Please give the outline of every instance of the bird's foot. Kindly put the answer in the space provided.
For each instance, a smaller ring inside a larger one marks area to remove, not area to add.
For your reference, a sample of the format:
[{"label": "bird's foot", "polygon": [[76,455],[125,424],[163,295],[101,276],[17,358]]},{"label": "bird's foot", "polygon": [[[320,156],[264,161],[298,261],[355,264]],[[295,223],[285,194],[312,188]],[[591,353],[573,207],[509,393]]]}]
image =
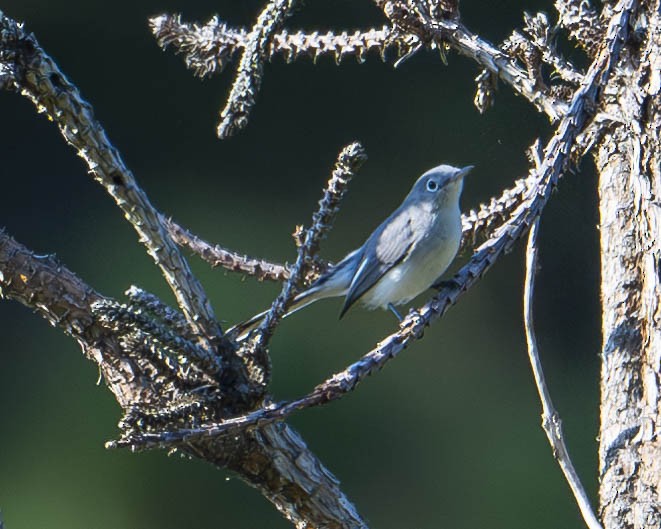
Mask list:
[{"label": "bird's foot", "polygon": [[403,318],[399,312],[392,303],[388,303],[387,308],[393,313],[400,323],[402,322]]}]

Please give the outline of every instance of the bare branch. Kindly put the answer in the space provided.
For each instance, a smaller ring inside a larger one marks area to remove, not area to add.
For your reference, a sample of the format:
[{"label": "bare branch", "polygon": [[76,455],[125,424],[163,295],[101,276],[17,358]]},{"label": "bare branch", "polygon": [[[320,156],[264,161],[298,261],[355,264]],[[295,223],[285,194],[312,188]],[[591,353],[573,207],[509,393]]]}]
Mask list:
[{"label": "bare branch", "polygon": [[306,232],[303,244],[299,247],[297,260],[292,267],[290,275],[285,283],[281,292],[272,305],[259,327],[256,335],[252,341],[253,347],[264,348],[276,326],[288,309],[312,261],[319,249],[319,245],[330,229],[338,211],[340,202],[344,196],[349,182],[357,171],[367,158],[363,147],[357,141],[345,147],[340,153],[331,176],[320,202],[318,210],[313,214],[312,225]]},{"label": "bare branch", "polygon": [[309,268],[309,261],[315,257],[319,250],[320,243],[328,234],[339,211],[340,204],[347,191],[348,184],[367,159],[366,153],[362,145],[357,141],[345,146],[339,154],[334,167],[331,178],[328,182],[322,198],[319,202],[318,210],[313,214],[312,225],[307,231],[304,242],[307,264]]},{"label": "bare branch", "polygon": [[463,249],[474,246],[480,237],[489,234],[498,226],[502,224],[509,218],[513,211],[523,203],[525,199],[525,195],[531,184],[528,177],[515,180],[513,187],[506,189],[498,198],[493,198],[487,203],[480,204],[477,210],[473,209],[466,214],[462,215],[462,230],[463,228],[461,248]]},{"label": "bare branch", "polygon": [[[309,394],[295,401],[273,404],[245,415],[226,420],[220,423],[202,427],[126,436],[120,440],[109,443],[109,447],[128,447],[132,449],[164,447],[201,438],[223,435],[281,420],[294,411],[327,403],[340,398],[352,390],[367,377],[377,371],[406,348],[411,341],[421,338],[426,327],[439,318],[467,291],[484,276],[502,254],[509,250],[522,235],[546,202],[556,181],[566,155],[561,149],[554,149],[554,156],[558,158],[557,163],[547,164],[541,177],[531,183],[526,190],[526,203],[520,205],[507,224],[498,229],[495,235],[476,250],[471,260],[456,274],[452,285],[444,288],[418,311],[411,311],[400,325],[399,330],[378,343],[376,348],[367,353],[359,360],[319,385]],[[555,135],[549,146],[557,139]]]},{"label": "bare branch", "polygon": [[[460,53],[469,57],[511,86],[554,121],[566,112],[566,103],[541,87],[507,54],[472,33],[455,18],[450,19],[421,14],[414,15],[415,31],[401,20],[404,14],[399,3],[388,0],[373,0],[383,10],[393,23],[393,28],[371,29],[361,32],[335,34],[331,32],[324,34],[299,32],[291,34],[287,32],[276,34],[262,48],[262,56],[271,58],[276,54],[283,54],[287,62],[306,56],[315,58],[328,53],[333,54],[338,64],[346,56],[356,56],[360,63],[371,50],[378,50],[383,60],[387,50],[396,46],[398,57],[406,56],[420,47],[421,43],[448,43]],[[162,15],[149,21],[160,46],[174,45],[178,52],[185,54],[185,62],[198,76],[206,76],[221,70],[233,57],[239,49],[247,50],[249,34],[245,29],[232,29],[214,17],[204,26],[181,23],[179,16]],[[235,83],[233,92],[245,94],[246,100],[253,101],[254,95],[241,84]],[[436,44],[440,51],[445,44]]]},{"label": "bare branch", "polygon": [[381,8],[389,19],[397,26],[417,36],[424,42],[446,43],[459,53],[472,59],[509,85],[531,102],[539,110],[545,113],[552,121],[556,121],[568,111],[566,103],[539,87],[536,79],[530,77],[510,56],[470,31],[456,19],[434,17],[423,9],[409,10],[400,3],[392,0],[373,0],[376,5]]},{"label": "bare branch", "polygon": [[[526,67],[529,77],[535,80],[535,84],[543,90],[555,94],[567,93],[571,94],[570,88],[579,84],[583,76],[576,68],[561,56],[556,49],[555,38],[556,28],[550,25],[547,16],[543,13],[538,13],[534,16],[524,13],[524,26],[522,30],[516,29],[499,47],[510,56],[517,59]],[[565,82],[554,84],[547,88],[544,76],[543,68],[545,64],[553,67],[556,76]]]},{"label": "bare branch", "polygon": [[599,18],[597,11],[593,8],[588,0],[556,0],[554,4],[559,14],[559,24],[564,28],[568,30],[570,35],[575,42],[589,52],[594,53],[598,50],[599,45],[603,38],[604,34],[604,27]]},{"label": "bare branch", "polygon": [[221,120],[217,128],[217,134],[219,138],[226,138],[246,126],[249,114],[255,102],[255,98],[261,86],[264,59],[273,35],[281,26],[292,8],[296,4],[296,0],[270,0],[260,14],[249,36],[237,70],[237,74],[225,107],[220,114]]},{"label": "bare branch", "polygon": [[[0,299],[13,299],[31,308],[52,325],[58,327],[78,341],[87,357],[99,365],[111,390],[122,407],[130,406],[140,398],[148,400],[153,397],[147,389],[149,380],[132,371],[128,364],[118,360],[121,348],[115,336],[95,322],[91,309],[93,303],[106,299],[88,286],[52,256],[37,256],[9,236],[4,230],[0,230]],[[141,392],[136,391],[136,387],[143,387]]]},{"label": "bare branch", "polygon": [[80,95],[76,87],[70,83],[54,62],[41,48],[33,35],[26,33],[21,26],[0,11],[0,64],[6,74],[4,87],[16,90],[32,101],[40,112],[45,112],[58,126],[64,138],[86,162],[92,175],[108,191],[138,234],[141,241],[160,269],[173,292],[190,325],[206,351],[206,361],[211,371],[218,371],[220,366],[214,341],[222,334],[213,314],[213,310],[201,285],[192,274],[186,261],[160,221],[160,216],[136,182],[133,174],[125,165],[118,152],[109,141],[103,128],[94,118],[92,108]]},{"label": "bare branch", "polygon": [[524,19],[525,25],[523,30],[530,45],[534,47],[540,55],[540,59],[547,64],[551,65],[562,80],[575,85],[579,84],[583,77],[583,73],[578,71],[575,66],[561,56],[556,47],[555,41],[557,28],[551,27],[546,14],[540,12],[533,16],[524,12]]},{"label": "bare branch", "polygon": [[590,505],[590,501],[570,458],[564,439],[561,419],[554,407],[545,380],[540,358],[534,329],[533,310],[533,299],[537,261],[537,235],[539,224],[539,218],[534,221],[529,234],[526,255],[526,271],[524,287],[524,320],[529,359],[542,406],[542,425],[553,451],[554,457],[557,461],[572,491],[585,522],[589,529],[603,529]]},{"label": "bare branch", "polygon": [[203,78],[222,71],[240,49],[244,48],[248,40],[248,32],[244,28],[236,29],[231,29],[216,16],[212,17],[205,25],[192,24],[181,22],[181,15],[169,15],[165,14],[150,18],[148,23],[159,46],[164,49],[173,45],[176,54],[183,54],[186,66],[194,71],[195,75]]},{"label": "bare branch", "polygon": [[492,72],[484,68],[475,79],[476,85],[476,93],[474,99],[474,104],[480,113],[484,113],[493,106],[495,99],[495,92],[497,88],[497,76]]},{"label": "bare branch", "polygon": [[543,161],[534,169],[535,179],[529,183],[525,192],[525,200],[512,214],[508,222],[496,230],[492,237],[478,248],[471,259],[455,276],[452,285],[445,287],[419,310],[411,312],[400,325],[399,330],[386,338],[358,361],[318,386],[308,395],[296,401],[282,403],[214,425],[136,436],[128,436],[111,445],[135,448],[156,448],[203,438],[212,437],[282,419],[295,410],[326,403],[340,398],[352,390],[369,375],[379,370],[408,346],[410,342],[421,337],[426,327],[439,318],[494,265],[498,258],[513,247],[517,240],[526,233],[542,212],[561,174],[571,162],[571,147],[593,112],[601,89],[606,82],[628,32],[628,20],[635,0],[622,0],[617,7],[608,29],[606,42],[573,97],[568,112],[559,123],[555,133],[545,147]]},{"label": "bare branch", "polygon": [[[380,28],[350,32],[345,31],[340,33],[329,31],[325,33],[281,30],[274,35],[266,51],[266,55],[270,61],[276,56],[282,56],[287,64],[306,56],[314,61],[323,56],[331,55],[337,64],[349,57],[354,57],[360,63],[365,62],[367,53],[376,51],[384,62],[387,51],[394,49],[397,57],[404,55],[413,48],[418,41],[417,37],[403,34],[387,26]],[[179,15],[163,15],[150,19],[150,27],[160,46],[164,48],[173,45],[176,54],[183,54],[186,65],[199,77],[206,77],[222,71],[248,43],[249,32],[244,28],[232,28],[222,22],[215,16],[203,25],[184,23]]]},{"label": "bare branch", "polygon": [[[93,315],[92,303],[108,300],[93,290],[51,256],[37,256],[0,230],[0,299],[13,299],[34,310],[52,324],[77,340],[87,357],[99,365],[104,379],[122,408],[153,406],[154,410],[161,409],[163,396],[160,381],[141,366],[143,359],[127,357],[115,333],[99,324]],[[308,448],[299,435],[285,424],[278,424],[229,438],[219,438],[186,445],[180,450],[217,466],[232,469],[279,508],[285,517],[298,526],[333,527],[352,529],[366,529],[367,526],[340,488],[338,480],[329,472]],[[230,393],[233,388],[222,387]]]},{"label": "bare branch", "polygon": [[185,384],[191,385],[214,384],[214,378],[204,377],[205,369],[204,354],[196,344],[183,337],[173,328],[144,310],[141,305],[125,305],[109,300],[100,300],[91,305],[92,311],[103,326],[115,332],[125,353],[131,357],[140,358],[144,355],[149,357],[150,361],[160,363],[159,367],[169,375],[165,378],[175,377]]},{"label": "bare branch", "polygon": [[170,219],[164,219],[164,224],[169,231],[170,235],[175,243],[190,250],[208,263],[213,267],[220,267],[254,277],[259,280],[286,281],[290,274],[290,269],[284,264],[274,263],[240,254],[224,248],[218,245],[212,245],[193,234]]}]

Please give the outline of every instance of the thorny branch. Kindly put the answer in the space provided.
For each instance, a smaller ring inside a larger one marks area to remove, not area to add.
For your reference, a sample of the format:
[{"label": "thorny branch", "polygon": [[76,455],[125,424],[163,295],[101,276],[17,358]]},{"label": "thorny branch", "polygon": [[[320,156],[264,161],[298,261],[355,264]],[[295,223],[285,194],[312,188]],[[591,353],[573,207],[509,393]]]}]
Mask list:
[{"label": "thorny branch", "polygon": [[[159,412],[168,396],[164,394],[164,373],[149,368],[150,357],[129,356],[121,344],[122,337],[99,323],[92,308],[95,303],[109,301],[88,286],[52,256],[37,256],[0,230],[0,299],[13,299],[31,308],[53,325],[60,328],[80,344],[86,356],[98,365],[106,382],[123,409],[154,407],[155,414],[142,419],[173,418]],[[339,482],[308,449],[300,436],[284,423],[273,427],[266,427],[247,435],[187,444],[181,451],[215,465],[235,471],[247,482],[257,488],[299,528],[306,525],[362,529],[368,528],[339,487]],[[228,399],[241,388],[222,387]],[[173,403],[170,412],[182,410]],[[133,300],[139,293],[132,293]]]},{"label": "thorny branch", "polygon": [[[173,239],[177,244],[190,250],[213,267],[219,267],[248,276],[254,277],[259,281],[284,281],[289,277],[290,269],[289,265],[272,262],[265,259],[246,256],[218,245],[214,245],[193,234],[170,219],[163,220]],[[495,197],[462,215],[462,239],[460,249],[464,251],[489,238],[496,228],[503,224],[524,201],[526,191],[529,186],[530,176],[515,180],[511,187],[504,190],[499,197]],[[595,126],[592,122],[576,139],[572,146],[571,159],[578,159],[587,153],[595,143],[594,132]],[[310,283],[319,276],[314,271],[305,277],[304,286]],[[318,260],[317,264],[320,272],[324,271],[331,263]]]},{"label": "thorny branch", "polygon": [[[608,29],[580,22],[582,16],[592,17],[591,9],[566,1],[556,1],[561,23],[595,58],[584,77],[558,55],[545,53],[550,28],[542,18],[527,18],[524,34],[514,34],[510,50],[498,49],[468,31],[459,20],[456,2],[373,0],[388,17],[392,27],[353,34],[293,35],[278,32],[295,1],[273,0],[267,4],[251,31],[232,30],[214,20],[202,28],[182,25],[177,17],[159,17],[151,21],[161,45],[175,44],[200,75],[219,69],[240,48],[244,49],[237,76],[218,130],[223,137],[244,126],[259,89],[264,61],[279,52],[289,60],[304,55],[334,54],[338,61],[347,54],[363,60],[367,52],[377,48],[383,57],[386,50],[396,44],[400,55],[414,53],[421,45],[442,50],[448,45],[473,59],[489,73],[480,75],[480,107],[487,108],[495,76],[504,81],[559,123],[532,175],[464,219],[464,242],[486,232],[489,236],[455,277],[455,284],[444,288],[417,311],[412,311],[393,333],[355,363],[316,387],[309,395],[295,401],[265,405],[258,409],[236,405],[234,418],[227,419],[231,401],[214,410],[215,400],[175,400],[158,419],[156,431],[142,428],[149,415],[139,411],[121,439],[111,446],[151,447],[175,445],[192,454],[249,474],[247,463],[230,459],[237,442],[257,443],[278,482],[273,488],[244,475],[296,523],[325,525],[329,519],[340,520],[338,527],[366,527],[325,469],[316,460],[313,466],[322,485],[296,499],[288,496],[289,456],[296,453],[311,457],[300,440],[292,440],[292,431],[273,429],[272,421],[282,421],[291,412],[340,398],[422,336],[424,328],[443,315],[472,286],[537,222],[558,180],[577,154],[577,144],[585,149],[592,145],[589,136],[584,143],[577,141],[595,110],[598,98],[628,34],[628,19],[636,1],[622,0],[612,9]],[[153,208],[97,122],[87,104],[30,35],[0,12],[0,87],[19,90],[57,123],[64,137],[87,162],[96,179],[108,190],[138,233],[174,291],[191,331],[180,330],[182,319],[141,291],[130,294],[136,307],[119,305],[98,295],[49,258],[42,263],[0,231],[0,294],[37,308],[44,317],[78,339],[89,356],[99,363],[120,404],[131,411],[154,399],[151,371],[125,373],[122,358],[131,348],[147,356],[134,360],[158,367],[162,361],[171,372],[176,392],[164,399],[169,400],[193,381],[176,356],[188,359],[201,355],[207,390],[216,384],[220,364],[215,354],[221,332],[201,286],[191,274],[174,241],[217,260],[219,264],[264,278],[286,280],[283,292],[274,305],[272,322],[276,322],[291,298],[324,229],[335,213],[331,203],[307,233],[293,270],[212,248],[167,220]],[[552,66],[566,83],[579,85],[570,100],[545,86],[541,78],[541,61]],[[284,465],[258,439],[268,438],[273,444],[290,443]],[[179,327],[182,337],[195,336],[201,343],[188,343],[170,331]],[[143,316],[142,311],[160,314],[159,327]],[[323,491],[328,493],[334,507],[318,499]],[[292,478],[296,486],[310,477],[305,474]],[[192,416],[201,406],[209,415]]]},{"label": "thorny branch", "polygon": [[[378,51],[383,61],[388,50],[395,49],[395,56],[400,59],[414,53],[424,42],[442,51],[447,43],[459,53],[472,59],[489,72],[512,87],[555,121],[567,111],[567,103],[547,89],[539,76],[533,76],[519,65],[513,57],[504,50],[498,49],[466,28],[458,19],[432,16],[433,12],[422,10],[412,11],[400,2],[374,0],[390,20],[393,26],[362,31],[325,34],[283,31],[274,35],[264,50],[264,56],[271,60],[276,54],[283,55],[287,63],[302,57],[318,58],[330,53],[338,64],[347,56],[355,56],[361,63],[372,50]],[[150,20],[153,33],[162,47],[173,46],[176,52],[184,54],[186,63],[197,75],[206,76],[222,70],[238,51],[249,46],[251,33],[242,28],[234,29],[214,17],[204,25],[182,23],[179,15],[161,15]],[[574,84],[580,79],[571,66],[556,54],[543,53],[541,59],[551,63],[560,73]],[[526,46],[541,46],[541,42],[533,35],[531,40],[526,40]]]},{"label": "thorny branch", "polygon": [[275,263],[241,254],[217,245],[212,245],[179,225],[170,219],[164,219],[164,223],[175,243],[193,252],[213,267],[220,267],[254,277],[259,280],[285,281],[289,277],[290,271],[287,265]]},{"label": "thorny branch", "polygon": [[548,142],[543,152],[543,159],[533,171],[534,176],[526,190],[526,200],[513,213],[508,222],[496,230],[493,236],[478,248],[471,259],[455,276],[454,285],[445,287],[419,310],[411,312],[400,325],[399,330],[380,342],[377,347],[365,355],[358,361],[318,386],[308,395],[296,401],[282,403],[218,424],[197,428],[127,437],[110,446],[159,447],[227,433],[284,419],[289,414],[297,410],[330,402],[353,390],[362,380],[382,367],[407,347],[410,342],[421,337],[425,327],[440,317],[491,268],[501,255],[510,249],[528,230],[540,216],[560,176],[571,163],[571,146],[586,124],[622,46],[628,35],[628,19],[635,0],[623,0],[617,7],[608,29],[606,41],[573,98],[567,114],[560,122],[553,137]]},{"label": "thorny branch", "polygon": [[[413,32],[424,42],[432,42],[440,45],[445,42],[459,53],[470,58],[508,84],[532,103],[538,110],[542,111],[554,122],[567,112],[567,104],[539,85],[539,79],[532,77],[518,65],[512,57],[471,32],[458,20],[435,17],[427,10],[421,7],[413,8],[391,0],[374,0],[375,5],[383,9],[388,18],[396,25]],[[419,2],[412,2],[417,6]]]},{"label": "thorny branch", "polygon": [[605,34],[605,29],[596,10],[586,1],[564,0],[556,0],[554,4],[559,14],[558,24],[569,31],[569,35],[575,43],[591,53],[596,52]]},{"label": "thorny branch", "polygon": [[76,87],[71,83],[39,45],[34,36],[25,32],[21,26],[0,12],[0,63],[3,67],[3,78],[0,86],[18,91],[34,103],[39,112],[45,112],[58,126],[64,138],[86,162],[92,175],[114,199],[163,273],[190,325],[203,347],[207,365],[212,372],[220,371],[220,366],[216,342],[222,334],[204,290],[189,268],[188,264],[160,221],[160,216],[138,185],[133,174],[125,165],[118,152],[108,139],[104,130],[94,117],[91,105],[82,99]]},{"label": "thorny branch", "polygon": [[306,230],[304,239],[298,250],[297,260],[290,270],[290,274],[283,286],[281,293],[274,301],[270,309],[261,323],[255,336],[251,339],[253,347],[263,349],[267,344],[276,326],[290,306],[294,296],[304,280],[306,274],[312,267],[314,259],[319,249],[319,245],[330,229],[339,209],[340,202],[346,193],[348,184],[367,157],[363,148],[358,142],[354,142],[343,149],[339,155],[331,177],[320,201],[318,210],[314,213],[311,227]]},{"label": "thorny branch", "polygon": [[220,114],[221,120],[218,126],[217,133],[219,138],[225,138],[230,136],[238,129],[242,129],[247,125],[249,113],[254,105],[256,96],[261,86],[264,59],[273,35],[281,26],[295,4],[297,0],[270,0],[259,16],[256,23],[247,39],[232,88],[225,107]]},{"label": "thorny branch", "polygon": [[[359,63],[365,62],[368,53],[379,52],[381,60],[385,61],[387,52],[393,48],[397,57],[405,55],[419,41],[416,37],[403,35],[387,26],[382,28],[340,33],[329,31],[323,34],[318,32],[308,33],[301,31],[293,32],[284,30],[274,35],[265,53],[269,60],[281,55],[288,64],[306,56],[315,62],[321,57],[331,54],[338,65],[347,57],[355,57]],[[182,22],[180,15],[166,15],[150,18],[150,27],[161,48],[174,47],[175,53],[184,55],[185,64],[199,77],[206,77],[222,71],[247,44],[249,32],[244,28],[232,28],[214,16],[206,24],[201,25]]]}]

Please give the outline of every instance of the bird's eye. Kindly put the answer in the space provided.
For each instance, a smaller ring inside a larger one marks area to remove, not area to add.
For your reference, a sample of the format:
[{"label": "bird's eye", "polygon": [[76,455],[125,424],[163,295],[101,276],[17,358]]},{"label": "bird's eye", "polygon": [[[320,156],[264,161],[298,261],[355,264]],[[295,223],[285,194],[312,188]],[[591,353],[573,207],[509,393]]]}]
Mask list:
[{"label": "bird's eye", "polygon": [[437,191],[438,187],[438,185],[436,181],[430,179],[427,183],[427,190],[431,192],[433,192]]}]

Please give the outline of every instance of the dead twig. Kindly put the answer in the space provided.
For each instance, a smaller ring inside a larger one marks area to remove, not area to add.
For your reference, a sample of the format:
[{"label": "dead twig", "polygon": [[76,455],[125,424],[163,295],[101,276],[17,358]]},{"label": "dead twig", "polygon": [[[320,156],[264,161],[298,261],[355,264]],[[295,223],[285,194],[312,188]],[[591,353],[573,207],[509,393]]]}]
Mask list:
[{"label": "dead twig", "polygon": [[234,252],[219,245],[212,245],[184,228],[171,219],[167,218],[163,221],[175,243],[193,252],[213,267],[220,267],[254,277],[259,280],[283,281],[287,280],[290,274],[290,268],[286,265],[267,261],[263,259],[254,258]]},{"label": "dead twig", "polygon": [[[329,31],[324,33],[282,30],[275,34],[268,46],[266,54],[269,60],[281,55],[288,64],[303,57],[311,58],[315,62],[320,58],[330,55],[338,65],[348,57],[354,57],[360,63],[365,62],[368,53],[377,52],[382,61],[386,61],[386,53],[393,48],[397,57],[404,55],[413,48],[418,41],[416,37],[403,34],[387,26],[362,31],[340,32]],[[160,46],[164,48],[173,47],[176,54],[182,54],[187,67],[193,71],[196,76],[205,77],[221,72],[248,44],[250,32],[244,28],[233,28],[221,21],[216,15],[203,25],[183,22],[180,16],[164,14],[150,19],[150,27]]]},{"label": "dead twig", "polygon": [[298,249],[297,259],[280,294],[275,300],[260,325],[255,336],[251,340],[251,348],[264,348],[278,323],[287,311],[307,271],[312,266],[312,261],[319,249],[319,244],[331,228],[334,219],[339,209],[339,205],[346,192],[348,184],[356,172],[367,158],[363,147],[357,141],[345,147],[340,153],[331,176],[317,210],[313,215],[312,226],[306,230],[303,242]]},{"label": "dead twig", "polygon": [[175,295],[178,303],[204,351],[205,361],[211,373],[221,371],[216,340],[223,336],[205,292],[161,222],[161,217],[138,184],[133,174],[125,165],[118,151],[110,142],[102,126],[94,117],[91,105],[81,97],[77,88],[71,83],[39,45],[34,35],[28,33],[18,24],[0,11],[0,62],[6,75],[3,87],[17,91],[32,101],[40,112],[46,113],[57,125],[63,137],[87,164],[90,172],[112,197],[136,231]]},{"label": "dead twig", "polygon": [[[195,428],[151,434],[147,436],[129,436],[110,446],[140,448],[161,447],[206,437],[211,437],[282,419],[292,411],[336,400],[352,390],[369,375],[380,369],[407,347],[410,342],[422,336],[424,328],[439,318],[492,267],[499,257],[512,248],[518,239],[525,235],[542,212],[561,174],[571,163],[572,144],[585,127],[592,113],[601,89],[605,84],[628,33],[628,20],[635,0],[623,0],[617,5],[607,33],[607,40],[590,67],[583,81],[573,96],[568,112],[561,120],[543,152],[543,158],[533,170],[535,176],[526,190],[526,199],[512,214],[508,222],[496,230],[492,237],[478,248],[469,262],[456,274],[452,285],[445,287],[419,310],[411,312],[400,325],[399,330],[380,342],[376,348],[366,354],[358,361],[318,386],[308,395],[297,401],[281,404],[221,423]],[[537,141],[531,149],[536,150]]]},{"label": "dead twig", "polygon": [[255,98],[260,89],[263,71],[263,65],[267,50],[274,33],[281,27],[297,0],[271,0],[261,12],[250,34],[249,39],[244,48],[235,79],[225,107],[220,114],[221,120],[217,128],[217,134],[219,138],[226,138],[246,126],[249,114],[255,102]]},{"label": "dead twig", "polygon": [[534,327],[533,312],[533,300],[537,259],[537,237],[539,222],[539,217],[533,224],[529,233],[526,255],[526,270],[524,288],[524,322],[528,353],[533,375],[542,406],[542,426],[546,434],[552,449],[554,457],[558,463],[572,491],[584,520],[589,529],[603,529],[590,505],[590,501],[570,458],[564,439],[561,419],[552,402],[545,378],[539,354]]}]

